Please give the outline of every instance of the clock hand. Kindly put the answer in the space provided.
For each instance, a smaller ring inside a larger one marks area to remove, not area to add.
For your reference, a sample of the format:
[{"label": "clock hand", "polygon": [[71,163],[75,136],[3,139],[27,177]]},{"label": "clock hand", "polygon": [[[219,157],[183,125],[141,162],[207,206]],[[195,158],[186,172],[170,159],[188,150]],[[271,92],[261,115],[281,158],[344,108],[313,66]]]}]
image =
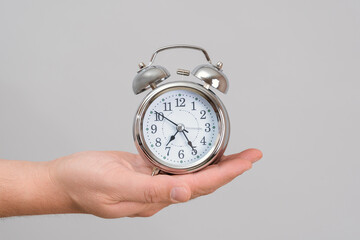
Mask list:
[{"label": "clock hand", "polygon": [[174,140],[176,135],[179,131],[175,131],[177,132],[175,134],[171,136],[169,141],[166,145],[167,147],[169,143]]},{"label": "clock hand", "polygon": [[[155,113],[161,116],[166,119],[173,124],[177,126],[179,125],[177,124],[168,118],[163,115],[162,115],[158,112],[154,110]],[[185,129],[184,131],[187,132],[189,132]]]},{"label": "clock hand", "polygon": [[187,143],[192,149],[193,151],[194,149],[194,145],[193,147],[192,143],[188,138],[184,131],[181,133],[183,133],[187,141]]}]

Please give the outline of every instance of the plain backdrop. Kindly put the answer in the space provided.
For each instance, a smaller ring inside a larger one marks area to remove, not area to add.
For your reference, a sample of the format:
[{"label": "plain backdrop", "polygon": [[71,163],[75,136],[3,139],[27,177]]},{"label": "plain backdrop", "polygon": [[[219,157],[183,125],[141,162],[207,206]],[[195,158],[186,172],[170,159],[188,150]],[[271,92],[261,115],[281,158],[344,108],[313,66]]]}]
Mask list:
[{"label": "plain backdrop", "polygon": [[[136,152],[131,131],[134,113],[145,94],[134,96],[131,86],[140,61],[148,62],[153,51],[165,45],[183,43],[198,45],[205,48],[214,62],[221,60],[230,82],[229,94],[218,94],[227,107],[231,121],[231,136],[226,155],[254,147],[263,150],[264,158],[249,171],[213,194],[179,205],[174,205],[149,218],[127,218],[108,220],[88,215],[53,215],[9,218],[0,220],[0,239],[249,239],[360,239],[359,147],[360,117],[360,1],[278,1],[187,1],[8,1],[0,0],[0,158],[36,161],[45,161],[83,150],[119,150]],[[171,70],[173,79],[183,79],[174,73],[176,68],[192,69],[206,60],[199,52],[175,51],[160,54],[156,61]]]}]

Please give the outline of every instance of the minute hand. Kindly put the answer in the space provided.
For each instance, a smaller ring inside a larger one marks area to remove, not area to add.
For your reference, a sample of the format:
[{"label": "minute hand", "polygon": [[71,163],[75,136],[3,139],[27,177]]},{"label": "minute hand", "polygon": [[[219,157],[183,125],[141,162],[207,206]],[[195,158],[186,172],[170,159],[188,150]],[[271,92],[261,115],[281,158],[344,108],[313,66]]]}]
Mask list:
[{"label": "minute hand", "polygon": [[193,150],[194,150],[194,146],[193,146],[191,141],[190,141],[185,133],[186,132],[182,132],[184,135],[186,139],[188,144],[192,149]]},{"label": "minute hand", "polygon": [[[177,124],[168,118],[163,115],[162,116],[159,112],[155,111],[154,110],[155,113],[161,116],[173,124],[177,126],[179,125]],[[188,131],[186,129],[182,130],[188,133]]]}]

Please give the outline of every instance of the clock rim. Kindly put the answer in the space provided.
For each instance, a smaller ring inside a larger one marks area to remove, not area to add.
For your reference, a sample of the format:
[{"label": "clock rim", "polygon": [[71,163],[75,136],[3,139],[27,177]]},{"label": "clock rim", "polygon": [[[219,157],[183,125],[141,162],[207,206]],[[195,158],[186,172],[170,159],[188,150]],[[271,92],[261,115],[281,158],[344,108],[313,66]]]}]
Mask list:
[{"label": "clock rim", "polygon": [[[218,162],[226,149],[228,143],[230,132],[230,121],[225,107],[219,98],[212,91],[197,83],[178,81],[176,82],[166,83],[156,88],[145,97],[141,103],[135,115],[133,127],[133,134],[135,145],[140,155],[162,171],[167,173],[178,174],[183,174],[198,171],[211,164]],[[177,167],[167,163],[153,154],[152,152],[145,142],[144,136],[141,125],[146,111],[150,105],[158,96],[167,91],[175,90],[177,89],[187,89],[203,96],[213,107],[218,120],[220,134],[218,134],[215,144],[204,157],[184,167]]]}]

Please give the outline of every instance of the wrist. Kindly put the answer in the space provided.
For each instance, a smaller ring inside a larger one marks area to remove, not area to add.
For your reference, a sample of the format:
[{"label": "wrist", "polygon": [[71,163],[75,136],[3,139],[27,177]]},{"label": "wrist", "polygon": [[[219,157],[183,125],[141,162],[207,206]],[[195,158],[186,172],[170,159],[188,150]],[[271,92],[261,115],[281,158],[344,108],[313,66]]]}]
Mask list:
[{"label": "wrist", "polygon": [[[48,162],[37,162],[35,167],[36,169],[33,173],[33,189],[30,193],[29,199],[35,203],[31,204],[36,206],[38,210],[38,214],[45,214],[68,213],[77,213],[79,212],[71,199],[58,181],[52,177],[51,172],[52,168],[56,166],[52,160]],[[31,196],[32,193],[35,196]]]},{"label": "wrist", "polygon": [[73,206],[72,202],[66,194],[51,178],[49,173],[52,162],[34,162],[22,161],[0,160],[0,217],[43,214],[64,213],[73,213],[78,211]]}]

